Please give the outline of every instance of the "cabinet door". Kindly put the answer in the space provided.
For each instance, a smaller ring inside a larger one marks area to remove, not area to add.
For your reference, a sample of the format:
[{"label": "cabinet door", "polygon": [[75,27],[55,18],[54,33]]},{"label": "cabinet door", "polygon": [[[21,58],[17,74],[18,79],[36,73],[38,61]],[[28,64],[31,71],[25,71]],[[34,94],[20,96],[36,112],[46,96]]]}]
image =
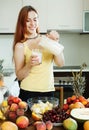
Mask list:
[{"label": "cabinet door", "polygon": [[83,7],[84,10],[89,10],[89,0],[84,0]]},{"label": "cabinet door", "polygon": [[0,33],[14,33],[15,31],[15,27],[17,19],[18,13],[20,9],[22,6],[22,0],[0,0]]},{"label": "cabinet door", "polygon": [[39,15],[39,20],[40,32],[45,33],[47,30],[47,21],[46,23],[47,19],[47,0],[23,0],[23,6],[26,5],[30,5],[34,7],[37,11]]},{"label": "cabinet door", "polygon": [[48,1],[48,19],[47,26],[48,24],[48,29],[54,29],[65,30],[82,29],[82,4],[83,6],[82,0],[51,0],[53,1],[49,0]]}]

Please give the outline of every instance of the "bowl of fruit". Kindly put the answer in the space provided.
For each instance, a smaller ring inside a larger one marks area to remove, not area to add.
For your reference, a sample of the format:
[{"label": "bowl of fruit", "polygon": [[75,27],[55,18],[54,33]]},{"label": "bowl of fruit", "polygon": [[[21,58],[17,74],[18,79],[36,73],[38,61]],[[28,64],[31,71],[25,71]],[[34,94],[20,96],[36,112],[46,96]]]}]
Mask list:
[{"label": "bowl of fruit", "polygon": [[17,117],[25,115],[26,110],[27,112],[28,106],[27,102],[21,100],[19,97],[9,96],[5,101],[4,99],[0,107],[2,112],[3,112],[3,116],[4,115],[6,119],[13,121],[16,121]]},{"label": "bowl of fruit", "polygon": [[33,98],[29,98],[27,101],[29,107],[32,113],[32,117],[36,120],[38,120],[42,119],[42,116],[46,111],[51,110],[55,107],[59,105],[59,99],[55,97],[37,97],[39,98],[35,97]]}]

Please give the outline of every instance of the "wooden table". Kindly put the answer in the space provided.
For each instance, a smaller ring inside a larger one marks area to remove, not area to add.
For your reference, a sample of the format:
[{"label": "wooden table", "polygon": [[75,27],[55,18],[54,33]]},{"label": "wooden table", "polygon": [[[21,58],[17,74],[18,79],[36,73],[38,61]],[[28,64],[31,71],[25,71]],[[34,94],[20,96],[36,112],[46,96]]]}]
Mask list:
[{"label": "wooden table", "polygon": [[[53,127],[53,129],[51,130],[66,130],[61,126],[57,126],[59,127]],[[29,126],[28,128],[22,130],[36,130],[34,126]],[[83,127],[80,126],[78,129],[79,130],[83,130]],[[23,129],[18,129],[21,130]]]}]

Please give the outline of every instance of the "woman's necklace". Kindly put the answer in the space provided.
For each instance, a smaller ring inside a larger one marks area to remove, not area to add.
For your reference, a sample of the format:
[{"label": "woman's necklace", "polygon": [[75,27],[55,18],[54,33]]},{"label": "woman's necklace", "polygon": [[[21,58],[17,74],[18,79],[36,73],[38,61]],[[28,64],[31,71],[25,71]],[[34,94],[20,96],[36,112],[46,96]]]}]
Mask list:
[{"label": "woman's necklace", "polygon": [[36,36],[31,38],[26,38],[27,40],[36,39],[39,35]]}]

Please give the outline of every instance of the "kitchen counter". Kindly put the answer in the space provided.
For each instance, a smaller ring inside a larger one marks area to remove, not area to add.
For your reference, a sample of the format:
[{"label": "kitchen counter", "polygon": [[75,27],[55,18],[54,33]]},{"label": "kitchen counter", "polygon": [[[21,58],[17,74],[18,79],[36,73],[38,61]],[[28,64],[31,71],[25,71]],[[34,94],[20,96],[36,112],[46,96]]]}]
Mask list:
[{"label": "kitchen counter", "polygon": [[[56,72],[79,72],[80,70],[80,66],[68,66],[60,67],[54,66],[54,67],[53,71]],[[89,72],[89,66],[87,67],[86,68],[81,71],[83,72]]]}]

